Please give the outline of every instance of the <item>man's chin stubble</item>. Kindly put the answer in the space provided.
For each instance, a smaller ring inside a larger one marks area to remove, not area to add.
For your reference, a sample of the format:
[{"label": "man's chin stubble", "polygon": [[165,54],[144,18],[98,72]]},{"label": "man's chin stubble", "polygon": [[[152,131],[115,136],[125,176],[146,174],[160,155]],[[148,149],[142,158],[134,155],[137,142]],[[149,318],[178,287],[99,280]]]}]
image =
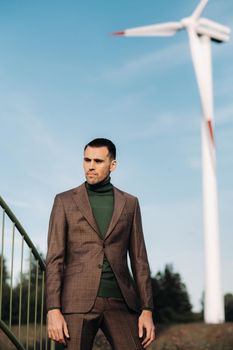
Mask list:
[{"label": "man's chin stubble", "polygon": [[93,185],[97,184],[99,181],[96,179],[88,179],[87,177],[86,182],[87,180],[88,184]]}]

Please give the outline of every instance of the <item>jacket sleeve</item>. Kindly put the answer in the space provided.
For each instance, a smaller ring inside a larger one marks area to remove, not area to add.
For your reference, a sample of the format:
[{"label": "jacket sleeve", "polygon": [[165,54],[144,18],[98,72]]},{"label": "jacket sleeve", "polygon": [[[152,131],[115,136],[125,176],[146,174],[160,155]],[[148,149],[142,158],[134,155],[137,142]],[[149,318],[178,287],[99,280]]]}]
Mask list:
[{"label": "jacket sleeve", "polygon": [[137,290],[138,291],[141,303],[141,309],[153,309],[153,301],[151,281],[150,271],[144,238],[143,233],[141,216],[139,204],[137,197],[136,199],[132,228],[130,237],[129,252],[131,267]]},{"label": "jacket sleeve", "polygon": [[58,194],[55,198],[52,210],[50,217],[48,235],[48,247],[46,261],[46,280],[45,284],[46,298],[46,304],[47,310],[55,308],[61,308],[61,303],[60,299],[61,293],[61,289],[63,270],[63,266],[65,257],[66,245],[66,239],[67,223],[63,206],[61,199]]}]

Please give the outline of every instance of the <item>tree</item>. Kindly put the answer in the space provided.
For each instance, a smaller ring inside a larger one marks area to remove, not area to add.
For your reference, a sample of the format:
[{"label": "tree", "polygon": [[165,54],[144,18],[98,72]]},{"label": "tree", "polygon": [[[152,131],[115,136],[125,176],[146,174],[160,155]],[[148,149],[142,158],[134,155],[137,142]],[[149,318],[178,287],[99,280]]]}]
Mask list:
[{"label": "tree", "polygon": [[2,267],[3,272],[2,281],[3,285],[5,284],[6,286],[7,282],[7,281],[9,277],[9,276],[6,265],[6,262],[4,257],[3,255],[3,259],[1,255],[0,256],[0,272],[1,270],[1,266],[3,262],[3,269]]},{"label": "tree", "polygon": [[192,321],[192,307],[186,287],[184,283],[182,282],[180,274],[173,272],[173,267],[171,264],[167,264],[163,272],[159,271],[156,276],[152,278],[152,285],[154,304],[154,314],[155,322],[164,323],[183,322],[187,322]]}]

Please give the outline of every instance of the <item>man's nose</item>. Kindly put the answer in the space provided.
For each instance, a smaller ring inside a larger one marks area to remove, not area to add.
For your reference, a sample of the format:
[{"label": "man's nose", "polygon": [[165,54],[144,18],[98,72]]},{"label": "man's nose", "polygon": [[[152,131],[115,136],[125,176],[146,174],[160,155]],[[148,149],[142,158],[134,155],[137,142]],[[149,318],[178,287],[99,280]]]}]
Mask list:
[{"label": "man's nose", "polygon": [[95,164],[94,160],[91,160],[89,167],[89,170],[94,170],[95,168]]}]

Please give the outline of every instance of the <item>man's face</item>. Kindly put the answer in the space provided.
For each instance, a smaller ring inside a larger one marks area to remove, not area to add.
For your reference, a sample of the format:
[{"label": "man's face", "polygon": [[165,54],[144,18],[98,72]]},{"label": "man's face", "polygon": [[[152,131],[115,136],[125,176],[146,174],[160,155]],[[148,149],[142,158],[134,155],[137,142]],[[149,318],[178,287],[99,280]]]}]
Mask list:
[{"label": "man's face", "polygon": [[88,146],[84,152],[84,156],[83,165],[86,179],[89,184],[96,184],[104,180],[109,174],[112,171],[116,168],[116,160],[112,160],[109,156],[109,153],[107,147],[92,147]]}]

